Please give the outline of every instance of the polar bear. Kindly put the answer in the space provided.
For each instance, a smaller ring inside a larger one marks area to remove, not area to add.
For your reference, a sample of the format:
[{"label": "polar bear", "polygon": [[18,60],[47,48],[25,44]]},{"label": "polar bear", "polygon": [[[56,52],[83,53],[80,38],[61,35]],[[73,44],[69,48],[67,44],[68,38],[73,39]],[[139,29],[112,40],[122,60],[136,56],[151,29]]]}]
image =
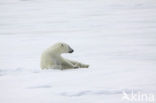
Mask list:
[{"label": "polar bear", "polygon": [[61,69],[61,70],[65,69],[84,68],[88,68],[89,66],[90,65],[80,63],[80,62],[70,60],[66,59],[61,56],[62,53],[71,53],[75,51],[68,45],[69,44],[59,42],[48,48],[42,53],[41,57],[41,61],[40,63],[41,69]]}]

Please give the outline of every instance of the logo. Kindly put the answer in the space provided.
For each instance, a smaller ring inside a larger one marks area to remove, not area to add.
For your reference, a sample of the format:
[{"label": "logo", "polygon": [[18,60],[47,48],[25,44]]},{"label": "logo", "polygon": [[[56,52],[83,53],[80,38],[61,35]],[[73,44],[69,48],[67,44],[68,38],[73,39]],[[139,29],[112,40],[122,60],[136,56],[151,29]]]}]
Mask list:
[{"label": "logo", "polygon": [[140,92],[134,92],[132,89],[131,93],[128,93],[125,91],[122,92],[123,96],[122,97],[123,102],[124,101],[128,100],[126,101],[137,102],[143,102],[150,103],[154,103],[155,99],[155,98],[154,94],[150,93],[143,93],[139,91]]}]

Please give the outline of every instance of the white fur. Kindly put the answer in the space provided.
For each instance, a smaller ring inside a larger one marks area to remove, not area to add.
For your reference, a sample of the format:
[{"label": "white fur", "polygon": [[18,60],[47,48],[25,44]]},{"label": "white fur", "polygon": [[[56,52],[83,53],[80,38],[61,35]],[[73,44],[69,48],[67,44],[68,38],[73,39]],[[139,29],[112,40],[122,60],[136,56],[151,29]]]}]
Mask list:
[{"label": "white fur", "polygon": [[57,43],[52,46],[48,48],[42,53],[41,58],[41,64],[40,62],[41,69],[63,69],[78,68],[88,68],[89,66],[90,65],[83,64],[79,62],[73,61],[66,59],[61,56],[62,53],[72,53],[73,50],[68,44],[64,43]]}]

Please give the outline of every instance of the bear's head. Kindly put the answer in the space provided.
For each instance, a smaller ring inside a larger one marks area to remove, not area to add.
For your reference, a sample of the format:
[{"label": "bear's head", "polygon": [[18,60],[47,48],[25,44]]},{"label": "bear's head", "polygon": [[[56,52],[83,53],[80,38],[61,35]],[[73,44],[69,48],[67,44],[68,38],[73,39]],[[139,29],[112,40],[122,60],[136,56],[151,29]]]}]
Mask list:
[{"label": "bear's head", "polygon": [[54,44],[52,48],[56,48],[55,49],[58,54],[67,53],[71,53],[75,51],[69,46],[69,45],[65,43],[60,42],[55,44]]}]

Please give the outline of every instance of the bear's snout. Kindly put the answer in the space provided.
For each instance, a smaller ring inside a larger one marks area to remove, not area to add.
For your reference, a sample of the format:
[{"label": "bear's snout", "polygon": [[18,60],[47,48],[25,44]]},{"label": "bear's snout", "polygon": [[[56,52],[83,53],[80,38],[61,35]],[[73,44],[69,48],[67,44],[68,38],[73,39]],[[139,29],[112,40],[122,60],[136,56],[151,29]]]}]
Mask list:
[{"label": "bear's snout", "polygon": [[75,51],[73,49],[68,52],[71,53]]}]

